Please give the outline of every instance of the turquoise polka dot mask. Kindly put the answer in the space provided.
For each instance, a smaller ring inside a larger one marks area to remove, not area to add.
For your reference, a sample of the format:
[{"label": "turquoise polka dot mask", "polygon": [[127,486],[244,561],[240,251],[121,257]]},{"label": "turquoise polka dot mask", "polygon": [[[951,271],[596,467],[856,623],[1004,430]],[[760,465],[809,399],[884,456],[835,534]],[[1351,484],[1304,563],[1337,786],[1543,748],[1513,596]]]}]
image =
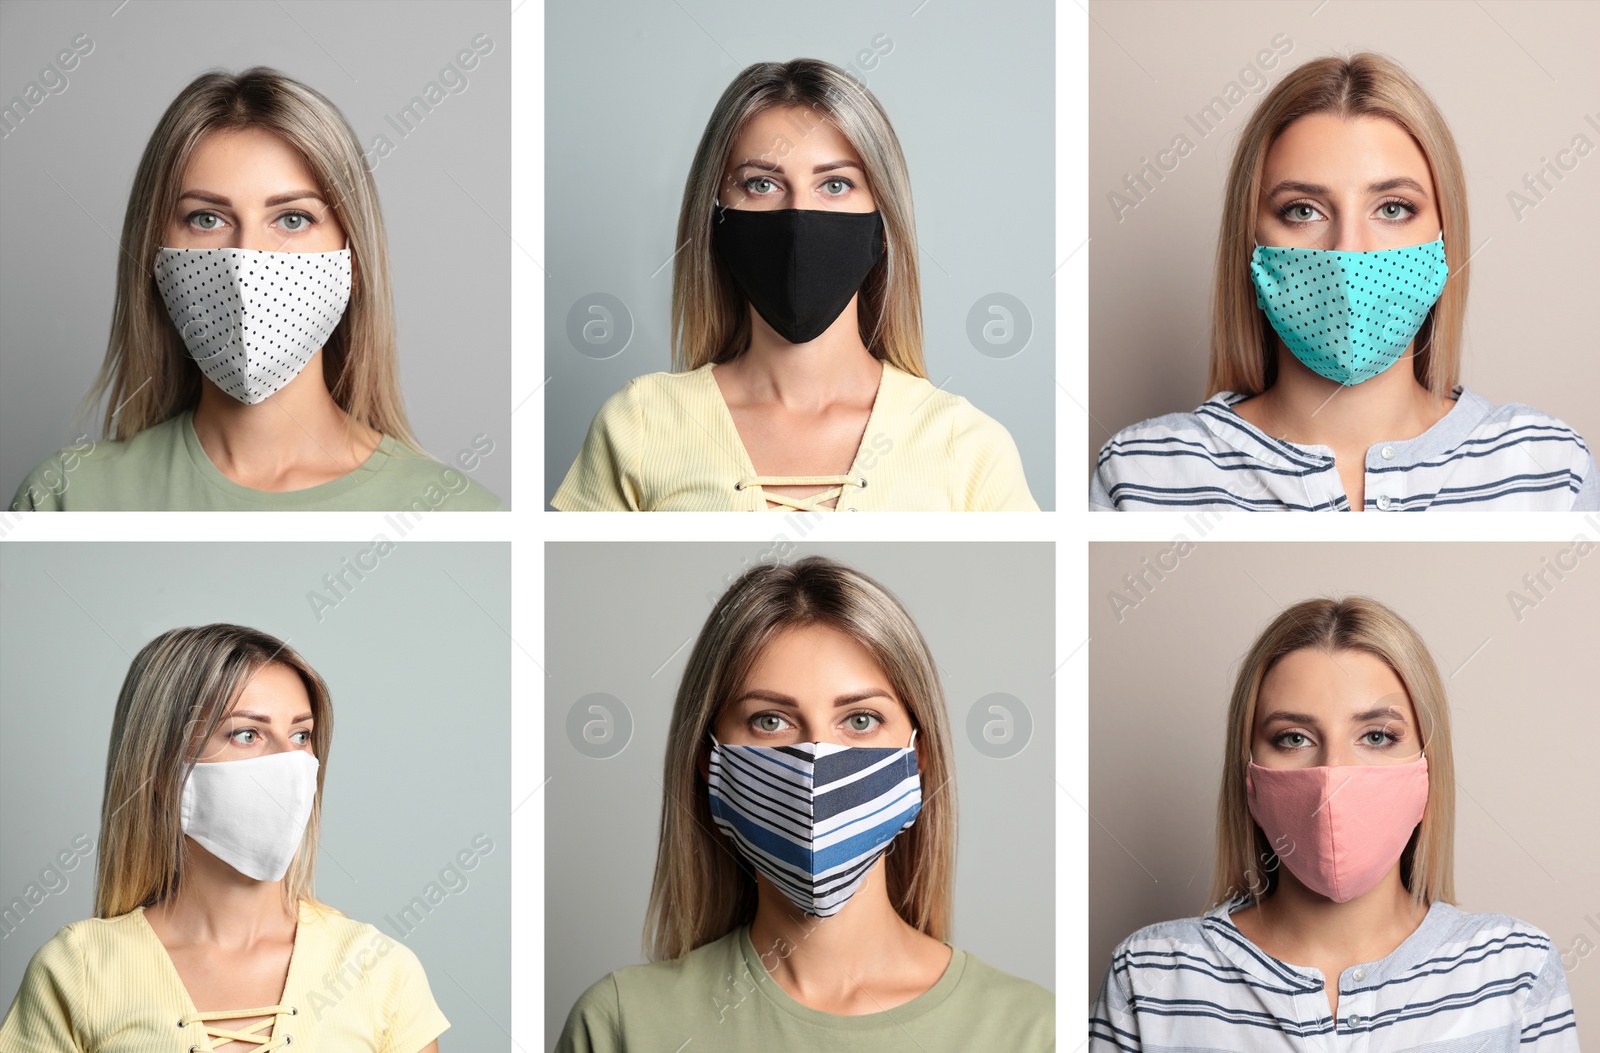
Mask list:
[{"label": "turquoise polka dot mask", "polygon": [[1256,245],[1249,268],[1257,294],[1257,303],[1291,352],[1307,367],[1326,378],[1351,387],[1389,369],[1409,345],[1444,288],[1449,272],[1442,237],[1421,245],[1368,252],[1356,252]]}]

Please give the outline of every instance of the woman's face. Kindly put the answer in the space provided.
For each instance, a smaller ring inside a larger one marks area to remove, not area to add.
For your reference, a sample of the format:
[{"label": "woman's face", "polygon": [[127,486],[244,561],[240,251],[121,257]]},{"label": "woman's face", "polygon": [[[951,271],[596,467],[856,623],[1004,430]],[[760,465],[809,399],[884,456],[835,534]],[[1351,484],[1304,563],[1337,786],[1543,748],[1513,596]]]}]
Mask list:
[{"label": "woman's face", "polygon": [[323,200],[308,165],[298,151],[276,134],[260,128],[209,132],[199,141],[186,166],[176,207],[168,222],[164,247],[184,249],[229,248],[290,252],[329,252],[346,248],[346,236],[329,203]]},{"label": "woman's face", "polygon": [[1307,648],[1290,653],[1278,661],[1264,678],[1257,700],[1251,753],[1256,764],[1271,768],[1296,768],[1400,763],[1417,759],[1422,745],[1413,706],[1397,673],[1382,660],[1366,652]]},{"label": "woman's face", "polygon": [[805,742],[823,742],[847,746],[905,747],[911,744],[912,722],[908,708],[897,697],[886,675],[867,649],[850,636],[827,626],[814,625],[786,630],[772,640],[758,656],[735,698],[725,705],[712,726],[717,740],[723,744],[779,746]]},{"label": "woman's face", "polygon": [[1347,118],[1325,113],[1300,117],[1287,126],[1269,150],[1264,164],[1254,236],[1260,245],[1362,252],[1412,246],[1435,240],[1442,231],[1431,173],[1423,152],[1411,135],[1391,120],[1366,116]]},{"label": "woman's face", "polygon": [[834,123],[808,107],[797,106],[771,107],[748,120],[735,140],[718,199],[724,207],[746,210],[811,209],[865,213],[876,209],[859,156]]},{"label": "woman's face", "polygon": [[249,759],[296,750],[312,752],[313,715],[308,692],[299,674],[289,667],[279,664],[268,664],[258,669],[250,678],[230,709],[201,751],[199,762],[218,762]]}]

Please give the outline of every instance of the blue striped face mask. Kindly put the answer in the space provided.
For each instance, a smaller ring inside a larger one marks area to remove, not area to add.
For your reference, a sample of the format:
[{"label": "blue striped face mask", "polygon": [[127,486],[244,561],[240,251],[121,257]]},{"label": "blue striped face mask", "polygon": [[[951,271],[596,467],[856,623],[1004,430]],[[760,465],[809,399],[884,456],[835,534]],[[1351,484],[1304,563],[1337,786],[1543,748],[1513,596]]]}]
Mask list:
[{"label": "blue striped face mask", "polygon": [[921,809],[921,786],[912,731],[912,745],[904,748],[851,747],[819,742],[776,747],[720,744],[713,735],[709,777],[710,808],[715,823],[736,845],[741,855],[803,912],[820,917],[834,916],[859,888],[874,864],[885,854],[895,836],[910,826]]},{"label": "blue striped face mask", "polygon": [[1324,377],[1350,387],[1380,374],[1394,364],[1409,345],[1442,292],[1449,274],[1441,232],[1439,239],[1421,245],[1367,252],[1356,252],[1256,245],[1249,268],[1257,294],[1257,303],[1291,352],[1307,367]]}]

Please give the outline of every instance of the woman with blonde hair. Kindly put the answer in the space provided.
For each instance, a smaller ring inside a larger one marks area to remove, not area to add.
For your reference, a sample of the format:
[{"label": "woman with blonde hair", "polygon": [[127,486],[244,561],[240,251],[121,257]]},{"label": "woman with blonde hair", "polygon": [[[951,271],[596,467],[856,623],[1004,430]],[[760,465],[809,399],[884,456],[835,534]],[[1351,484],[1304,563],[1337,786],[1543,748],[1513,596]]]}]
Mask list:
[{"label": "woman with blonde hair", "polygon": [[641,375],[604,403],[552,504],[558,510],[1036,510],[1013,439],[1002,425],[927,380],[923,359],[917,247],[909,177],[897,137],[877,98],[844,71],[819,59],[749,65],[725,90],[703,132],[685,187],[677,228],[671,325],[675,372]]},{"label": "woman with blonde hair", "polygon": [[1204,916],[1148,926],[1119,943],[1090,1017],[1090,1053],[1184,1048],[1299,1051],[1333,1045],[1389,1050],[1471,1050],[1483,1053],[1577,1051],[1571,999],[1559,954],[1547,934],[1506,914],[1467,914],[1453,906],[1454,771],[1448,706],[1438,669],[1415,630],[1388,607],[1368,598],[1306,600],[1283,611],[1263,632],[1240,665],[1226,724],[1211,905]]},{"label": "woman with blonde hair", "polygon": [[836,562],[813,556],[789,565],[765,565],[747,572],[719,599],[696,640],[673,709],[664,770],[660,838],[645,932],[652,963],[619,969],[592,985],[571,1009],[557,1053],[621,1053],[628,1050],[871,1050],[875,1053],[935,1053],[981,1049],[1026,1051],[1054,1049],[1053,995],[950,946],[956,822],[950,733],[935,663],[909,614],[880,584]]},{"label": "woman with blonde hair", "polygon": [[1182,508],[1355,511],[1600,509],[1600,474],[1584,441],[1564,422],[1522,404],[1494,405],[1459,381],[1471,255],[1466,179],[1454,139],[1433,100],[1395,63],[1377,54],[1315,59],[1292,71],[1264,98],[1243,129],[1226,182],[1213,279],[1208,398],[1196,411],[1158,417],[1124,429],[1102,447],[1091,483],[1091,507],[1102,511]]},{"label": "woman with blonde hair", "polygon": [[140,650],[124,679],[113,720],[99,836],[94,919],[66,926],[34,955],[0,1031],[0,1048],[9,1053],[201,1051],[265,1053],[288,1049],[437,1053],[437,1036],[447,1028],[416,955],[370,925],[356,922],[314,898],[314,871],[319,840],[323,781],[332,738],[331,699],[323,679],[285,642],[243,625],[214,624],[166,631]]},{"label": "woman with blonde hair", "polygon": [[169,106],[146,146],[130,193],[123,226],[111,335],[101,372],[85,406],[105,400],[104,441],[59,452],[35,469],[18,488],[12,510],[466,510],[499,508],[498,499],[455,468],[435,461],[417,446],[402,405],[385,233],[377,192],[354,132],[328,98],[276,71],[259,66],[235,75],[208,72],[191,82]]}]

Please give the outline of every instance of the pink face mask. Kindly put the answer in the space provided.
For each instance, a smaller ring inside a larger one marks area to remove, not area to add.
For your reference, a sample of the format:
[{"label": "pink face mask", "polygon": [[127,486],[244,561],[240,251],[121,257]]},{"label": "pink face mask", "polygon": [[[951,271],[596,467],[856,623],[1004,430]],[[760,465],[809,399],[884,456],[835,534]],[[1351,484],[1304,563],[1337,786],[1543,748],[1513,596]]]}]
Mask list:
[{"label": "pink face mask", "polygon": [[1305,886],[1339,903],[1347,902],[1371,890],[1399,858],[1422,817],[1428,794],[1427,760],[1423,755],[1414,761],[1385,765],[1326,766],[1296,769],[1265,768],[1251,761],[1246,775],[1249,810],[1284,864]]}]

